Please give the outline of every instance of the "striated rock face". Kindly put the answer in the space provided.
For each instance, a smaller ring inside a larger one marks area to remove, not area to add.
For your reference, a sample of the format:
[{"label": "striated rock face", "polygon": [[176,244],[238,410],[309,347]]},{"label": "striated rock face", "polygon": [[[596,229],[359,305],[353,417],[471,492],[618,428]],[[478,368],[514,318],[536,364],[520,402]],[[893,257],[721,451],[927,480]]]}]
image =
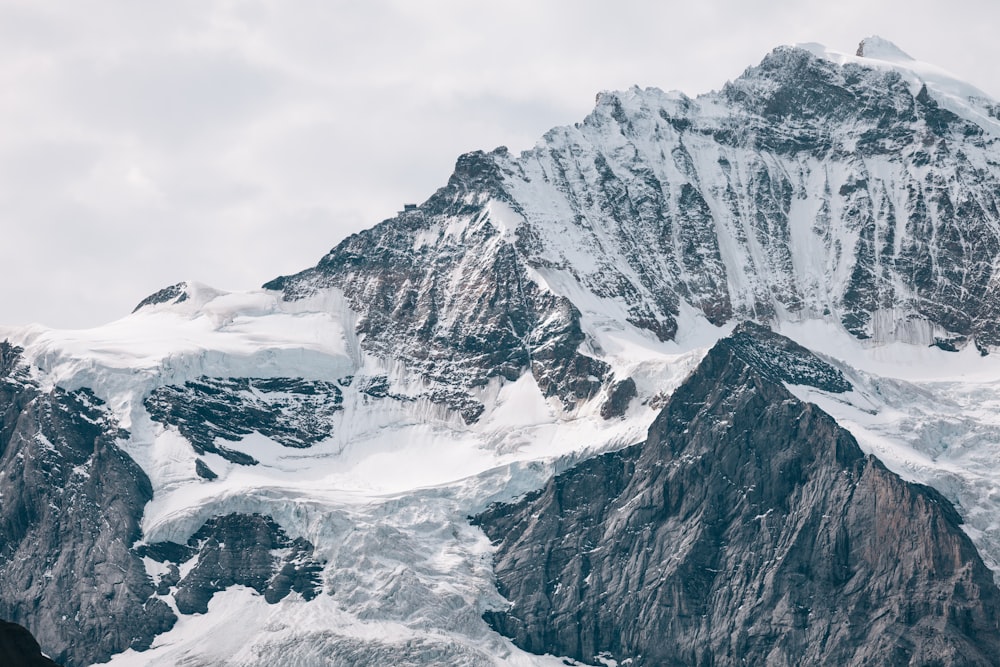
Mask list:
[{"label": "striated rock face", "polygon": [[474,519],[497,545],[495,568],[499,590],[513,603],[507,611],[487,613],[489,623],[528,651],[569,656],[595,665],[596,655],[643,665],[997,665],[1000,652],[1000,592],[960,525],[960,518],[947,500],[930,488],[904,482],[875,459],[862,454],[852,436],[818,408],[795,399],[746,349],[747,330],[717,344],[653,423],[645,443],[583,462],[515,504],[494,506]]},{"label": "striated rock face", "polygon": [[613,304],[616,317],[667,341],[675,336],[681,311],[689,306],[717,325],[733,320],[834,319],[858,338],[956,346],[973,341],[984,350],[1000,343],[1000,278],[994,260],[1000,250],[1000,163],[995,159],[999,126],[972,100],[963,116],[948,108],[906,71],[867,66],[863,57],[841,65],[802,48],[780,47],[721,90],[695,99],[651,89],[600,94],[595,110],[580,124],[550,130],[535,148],[515,157],[504,149],[461,156],[449,183],[422,205],[345,240],[310,270],[265,284],[295,301],[334,285],[360,315],[358,330],[367,351],[403,361],[430,381],[453,388],[438,397],[472,422],[480,413],[468,391],[495,376],[513,378],[530,369],[547,396],[558,396],[571,408],[613,380],[585,337],[584,316]]},{"label": "striated rock face", "polygon": [[474,153],[460,157],[449,183],[418,209],[348,238],[321,260],[315,268],[267,283],[264,287],[283,291],[286,299],[301,299],[331,285],[343,290],[352,308],[362,315],[357,327],[366,348],[374,354],[402,361],[438,388],[430,397],[461,412],[468,423],[477,420],[483,408],[467,394],[469,389],[485,385],[493,376],[514,380],[530,368],[545,396],[558,396],[568,408],[597,394],[609,372],[605,363],[578,351],[584,339],[578,309],[567,299],[544,288],[534,276],[507,224],[516,226],[520,215],[511,209],[497,162],[507,151],[500,148],[492,154]]},{"label": "striated rock face", "polygon": [[19,364],[19,350],[4,342],[0,344],[0,616],[26,626],[55,660],[70,667],[102,661],[128,648],[146,649],[155,635],[170,629],[176,620],[166,603],[153,597],[154,590],[141,559],[129,549],[140,536],[139,524],[145,504],[152,496],[150,482],[141,469],[117,446],[116,439],[124,436],[99,400],[87,390],[43,392],[32,382],[26,368]]},{"label": "striated rock face", "polygon": [[[995,317],[997,281],[992,259],[1000,249],[997,200],[996,138],[974,123],[940,107],[925,87],[917,90],[898,72],[856,64],[838,65],[803,50],[783,46],[718,92],[694,99],[650,89],[605,94],[582,124],[552,130],[534,150],[504,163],[512,173],[505,182],[537,240],[528,263],[556,267],[570,261],[576,278],[596,294],[628,302],[632,323],[657,322],[655,331],[670,332],[682,301],[703,312],[709,320],[833,317],[858,337],[931,343],[935,327],[994,345],[1000,340]],[[582,266],[573,261],[579,247],[592,248],[593,264]]]}]

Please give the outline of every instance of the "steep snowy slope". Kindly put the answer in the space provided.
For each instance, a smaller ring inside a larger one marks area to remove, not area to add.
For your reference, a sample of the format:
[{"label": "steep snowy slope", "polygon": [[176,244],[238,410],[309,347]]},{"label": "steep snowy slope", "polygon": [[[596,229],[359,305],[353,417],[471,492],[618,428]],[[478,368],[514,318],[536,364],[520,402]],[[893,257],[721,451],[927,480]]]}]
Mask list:
[{"label": "steep snowy slope", "polygon": [[[10,386],[0,423],[1,611],[33,632],[47,653],[73,667],[112,659],[114,665],[561,664],[559,659],[528,655],[489,628],[481,614],[505,607],[494,585],[491,546],[466,517],[544,485],[550,476],[592,455],[639,442],[668,398],[712,346],[746,318],[764,322],[824,356],[851,385],[809,387],[783,376],[797,395],[820,404],[905,479],[930,483],[957,504],[969,534],[989,565],[1000,563],[999,431],[991,406],[1000,401],[1000,363],[990,351],[1000,343],[996,270],[1000,230],[996,105],[985,96],[879,40],[867,40],[856,57],[813,46],[779,48],[720,91],[696,98],[650,89],[599,94],[595,111],[577,126],[553,129],[531,150],[516,157],[504,149],[462,156],[449,183],[420,206],[343,241],[312,268],[246,293],[226,293],[192,282],[166,287],[118,322],[87,331],[0,330],[9,345],[2,377]],[[95,462],[103,473],[129,479],[136,496],[123,499],[121,485],[92,482]],[[57,569],[40,553],[65,534],[68,554]],[[79,416],[48,420],[54,406]],[[100,566],[79,582],[80,563]],[[44,600],[47,613],[37,614],[27,601]],[[58,475],[32,474],[39,467],[58,467]],[[16,499],[32,488],[30,509]],[[61,488],[82,489],[69,501]]]}]

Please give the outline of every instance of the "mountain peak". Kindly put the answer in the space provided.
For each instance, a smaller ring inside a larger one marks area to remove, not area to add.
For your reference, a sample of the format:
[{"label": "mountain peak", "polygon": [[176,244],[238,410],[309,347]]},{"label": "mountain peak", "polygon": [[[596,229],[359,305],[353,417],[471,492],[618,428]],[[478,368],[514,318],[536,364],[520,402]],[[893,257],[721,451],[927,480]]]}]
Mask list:
[{"label": "mountain peak", "polygon": [[855,56],[897,62],[913,61],[914,59],[890,41],[879,36],[874,35],[864,39],[860,42]]},{"label": "mountain peak", "polygon": [[[853,437],[818,407],[799,401],[779,384],[759,373],[760,359],[747,361],[743,343],[730,338],[717,343],[672,397],[654,422],[644,443],[595,457],[551,479],[545,488],[509,505],[494,505],[473,519],[496,545],[494,564],[499,592],[512,604],[483,618],[525,650],[608,664],[656,665],[817,664],[897,664],[988,665],[998,644],[995,617],[1000,597],[991,575],[960,526],[961,519],[949,502],[931,488],[908,483],[862,452]],[[781,337],[751,325],[740,336]],[[912,550],[906,539],[923,546]]]}]

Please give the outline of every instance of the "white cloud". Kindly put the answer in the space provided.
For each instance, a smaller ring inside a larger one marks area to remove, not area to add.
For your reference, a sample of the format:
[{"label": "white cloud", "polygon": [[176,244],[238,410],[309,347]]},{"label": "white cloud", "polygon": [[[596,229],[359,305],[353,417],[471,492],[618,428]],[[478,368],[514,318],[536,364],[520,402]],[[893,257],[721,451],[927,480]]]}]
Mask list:
[{"label": "white cloud", "polygon": [[815,40],[846,51],[867,34],[881,33],[918,58],[940,64],[994,94],[1000,92],[992,35],[1000,10],[982,2],[822,2],[735,0],[680,3],[512,0],[488,4],[448,0],[355,2],[251,0],[182,0],[165,3],[81,0],[71,3],[7,0],[0,3],[0,226],[0,323],[39,321],[58,326],[89,326],[125,314],[147,293],[187,277],[238,290],[311,265],[342,237],[392,214],[405,202],[420,202],[446,181],[458,153],[502,144],[525,150],[551,126],[581,120],[599,90],[652,85],[694,94],[721,86],[778,44]]}]

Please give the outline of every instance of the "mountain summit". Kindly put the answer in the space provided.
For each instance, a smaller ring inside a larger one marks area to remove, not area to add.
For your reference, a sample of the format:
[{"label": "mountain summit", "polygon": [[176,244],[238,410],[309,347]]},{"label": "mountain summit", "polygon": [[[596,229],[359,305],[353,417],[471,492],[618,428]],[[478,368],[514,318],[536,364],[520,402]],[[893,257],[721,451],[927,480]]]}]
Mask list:
[{"label": "mountain summit", "polygon": [[882,60],[903,62],[915,60],[893,43],[883,38],[874,35],[866,38],[860,42],[856,54],[857,56]]}]

